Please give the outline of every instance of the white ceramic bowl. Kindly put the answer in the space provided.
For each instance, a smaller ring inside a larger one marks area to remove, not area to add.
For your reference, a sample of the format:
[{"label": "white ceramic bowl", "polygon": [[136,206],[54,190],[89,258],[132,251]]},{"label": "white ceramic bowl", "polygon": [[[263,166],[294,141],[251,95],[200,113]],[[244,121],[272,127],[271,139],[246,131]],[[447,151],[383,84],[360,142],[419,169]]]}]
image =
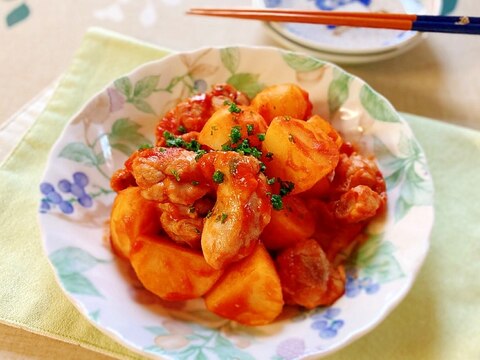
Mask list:
[{"label": "white ceramic bowl", "polygon": [[[40,221],[45,251],[55,271],[58,282],[73,303],[97,328],[135,351],[151,357],[194,359],[202,358],[225,359],[227,355],[242,359],[278,359],[303,358],[328,354],[344,346],[376,326],[407,294],[427,253],[433,218],[433,189],[424,154],[408,126],[385,99],[361,80],[330,64],[305,55],[268,48],[207,48],[188,53],[179,53],[145,65],[117,80],[93,98],[69,123],[52,150],[41,187]],[[215,316],[206,310],[201,300],[173,303],[163,302],[143,289],[127,264],[114,256],[109,246],[108,222],[114,194],[109,187],[109,176],[122,165],[129,153],[145,142],[153,142],[155,126],[159,115],[195,90],[203,91],[213,84],[228,81],[252,96],[264,86],[276,83],[295,82],[310,92],[315,112],[331,120],[346,138],[356,143],[367,153],[374,153],[387,180],[389,201],[388,214],[384,221],[371,224],[367,230],[369,239],[352,260],[348,268],[347,294],[330,307],[306,311],[267,326],[249,328]]]},{"label": "white ceramic bowl", "polygon": [[[265,26],[267,33],[271,36],[280,44],[291,50],[296,50],[300,48],[326,60],[341,63],[363,63],[387,59],[398,55],[414,47],[426,36],[414,31],[402,31],[382,29],[360,28],[355,28],[339,26],[335,27],[311,24],[266,22]],[[290,0],[253,0],[253,6],[264,8],[283,8],[335,11],[380,12],[440,15],[443,1],[439,0],[306,0],[295,1]]]}]

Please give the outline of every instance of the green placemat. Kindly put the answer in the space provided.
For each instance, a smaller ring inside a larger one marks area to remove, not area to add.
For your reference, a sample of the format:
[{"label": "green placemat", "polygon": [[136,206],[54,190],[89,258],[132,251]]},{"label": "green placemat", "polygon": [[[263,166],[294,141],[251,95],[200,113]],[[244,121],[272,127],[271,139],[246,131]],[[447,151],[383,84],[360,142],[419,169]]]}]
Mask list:
[{"label": "green placemat", "polygon": [[[480,263],[480,192],[477,187],[480,182],[480,133],[432,120],[404,114],[426,152],[436,189],[436,222],[432,233],[430,253],[412,290],[403,302],[375,330],[327,359],[480,359]],[[145,62],[163,57],[168,51],[99,29],[92,29],[86,35],[80,48],[47,107],[12,153],[0,167],[0,227],[1,231],[0,292],[0,321],[24,329],[66,341],[121,358],[135,359],[140,357],[118,344],[89,324],[69,301],[55,282],[53,272],[43,252],[37,220],[39,196],[38,185],[41,180],[49,151],[68,120],[92,96],[113,80]]]}]

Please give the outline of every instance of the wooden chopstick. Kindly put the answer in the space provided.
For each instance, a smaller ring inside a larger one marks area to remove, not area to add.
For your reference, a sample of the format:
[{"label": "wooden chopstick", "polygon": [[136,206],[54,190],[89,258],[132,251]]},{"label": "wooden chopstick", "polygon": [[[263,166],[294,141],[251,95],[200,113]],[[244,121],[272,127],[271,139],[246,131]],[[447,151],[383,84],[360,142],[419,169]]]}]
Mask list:
[{"label": "wooden chopstick", "polygon": [[303,10],[277,9],[267,9],[235,8],[231,9],[213,8],[192,8],[186,14],[195,15],[211,16],[268,21],[273,22],[290,22],[345,26],[419,31],[426,32],[460,33],[467,34],[480,34],[480,18],[476,17],[456,16],[441,16],[406,14],[378,13],[350,12],[313,11]]}]

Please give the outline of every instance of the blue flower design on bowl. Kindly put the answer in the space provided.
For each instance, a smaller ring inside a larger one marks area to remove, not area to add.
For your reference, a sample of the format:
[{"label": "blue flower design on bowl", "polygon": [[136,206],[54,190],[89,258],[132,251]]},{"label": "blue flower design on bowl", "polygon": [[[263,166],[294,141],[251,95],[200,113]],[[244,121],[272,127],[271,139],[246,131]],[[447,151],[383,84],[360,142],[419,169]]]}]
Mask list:
[{"label": "blue flower design on bowl", "polygon": [[374,281],[371,277],[367,276],[359,279],[357,272],[353,271],[349,271],[347,274],[347,278],[345,291],[345,295],[350,298],[358,296],[363,290],[366,294],[371,295],[377,293],[380,289],[380,284]]},{"label": "blue flower design on bowl", "polygon": [[[65,179],[61,179],[58,183],[56,188],[50,182],[42,182],[40,185],[40,191],[45,196],[41,199],[40,208],[40,213],[46,213],[55,207],[58,207],[63,214],[71,214],[74,212],[74,208],[73,204],[77,203],[86,208],[92,207],[93,203],[93,197],[85,191],[86,187],[89,183],[89,178],[84,172],[75,172],[72,177],[72,181]],[[65,199],[63,198],[62,194],[72,194],[69,198]]]},{"label": "blue flower design on bowl", "polygon": [[315,315],[311,318],[315,321],[311,324],[311,328],[318,330],[319,336],[324,339],[334,338],[338,333],[339,330],[343,327],[345,322],[341,319],[337,319],[341,311],[341,308],[328,308],[320,314]]},{"label": "blue flower design on bowl", "polygon": [[318,9],[329,11],[334,10],[340,7],[351,4],[352,3],[359,3],[365,6],[369,6],[372,0],[315,0],[315,4]]}]

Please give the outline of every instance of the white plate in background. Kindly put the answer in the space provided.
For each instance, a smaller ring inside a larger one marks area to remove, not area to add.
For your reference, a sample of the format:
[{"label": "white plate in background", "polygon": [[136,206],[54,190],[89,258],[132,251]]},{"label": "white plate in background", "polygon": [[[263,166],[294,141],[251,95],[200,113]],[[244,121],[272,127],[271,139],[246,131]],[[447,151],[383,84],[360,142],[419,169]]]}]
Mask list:
[{"label": "white plate in background", "polygon": [[[397,55],[415,46],[423,39],[424,35],[414,31],[406,31],[382,29],[358,28],[341,26],[333,27],[322,25],[312,24],[265,22],[267,32],[280,44],[292,50],[305,50],[326,60],[342,63],[362,63],[386,59]],[[264,8],[284,8],[334,11],[387,12],[437,15],[441,13],[443,1],[438,0],[290,0],[253,0],[253,6]]]}]

